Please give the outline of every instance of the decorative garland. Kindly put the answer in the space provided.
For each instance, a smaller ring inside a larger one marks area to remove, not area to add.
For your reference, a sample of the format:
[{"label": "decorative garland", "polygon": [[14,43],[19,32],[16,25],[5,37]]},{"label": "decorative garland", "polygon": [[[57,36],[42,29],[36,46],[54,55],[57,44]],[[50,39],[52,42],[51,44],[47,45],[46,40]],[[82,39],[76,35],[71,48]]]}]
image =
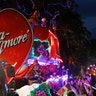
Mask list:
[{"label": "decorative garland", "polygon": [[50,92],[50,90],[48,86],[45,82],[42,83],[38,86],[40,87],[33,89],[35,90],[30,91],[30,96],[52,96]]}]

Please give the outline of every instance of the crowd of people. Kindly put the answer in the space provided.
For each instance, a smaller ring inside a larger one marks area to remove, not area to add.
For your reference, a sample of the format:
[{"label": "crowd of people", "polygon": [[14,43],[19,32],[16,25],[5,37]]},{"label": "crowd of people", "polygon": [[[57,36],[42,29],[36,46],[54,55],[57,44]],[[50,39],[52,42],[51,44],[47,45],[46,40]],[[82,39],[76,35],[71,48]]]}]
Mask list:
[{"label": "crowd of people", "polygon": [[[60,95],[58,96],[66,96],[66,94],[69,94],[67,93],[71,91],[74,92],[75,95],[67,95],[70,96],[96,96],[96,87],[95,89],[96,85],[95,85],[92,84],[95,83],[96,84],[96,80],[95,82],[94,78],[95,80],[94,76],[89,77],[91,76],[89,76],[85,78],[82,78],[78,76],[75,78],[71,79],[65,84],[64,85],[57,93],[59,94],[56,96]],[[61,91],[62,90],[64,91]]]},{"label": "crowd of people", "polygon": [[[46,82],[46,84],[49,86],[49,89],[50,89],[50,94],[51,94],[51,96],[96,96],[96,76],[92,74],[89,74],[88,71],[85,70],[82,70],[85,71],[85,73],[82,72],[81,70],[81,73],[79,75],[71,77],[68,74],[70,74],[70,73],[68,73],[68,70],[65,70],[64,67],[62,69],[57,71],[57,74],[55,74],[55,75],[58,75],[62,73],[63,75],[66,75],[67,74],[68,75],[68,79],[65,80],[65,81],[62,82],[62,85],[59,86],[58,88],[55,88],[55,87],[57,87],[57,85],[59,85],[59,81],[56,81],[57,83],[55,83],[53,82],[54,85],[55,86],[53,89],[52,86],[51,87],[49,82],[47,82],[47,80],[50,76],[54,75],[54,70],[53,70],[53,74],[51,73],[51,74],[49,74],[49,77],[48,74],[46,75],[43,79],[42,78],[40,78],[40,71],[42,71],[40,70],[40,66],[37,64],[36,66],[33,66],[37,68],[34,68],[34,70],[31,71],[32,73],[34,73],[33,75],[27,78],[21,78],[21,79],[18,79],[15,81],[15,87],[16,87],[16,89],[19,89],[22,88],[24,86],[28,85],[28,86],[32,86],[32,84],[34,84],[35,83],[36,84],[37,83],[38,84],[42,83],[42,82]],[[6,87],[2,88],[5,85],[3,84],[3,86],[0,86],[0,87],[3,91],[0,91],[0,92],[4,92],[0,94],[0,96],[6,96],[7,95],[7,96],[19,96],[19,94],[18,93],[17,94],[15,90],[10,90],[10,87],[9,90],[7,94],[3,94],[6,93],[5,90]],[[1,83],[6,81],[3,80],[3,78],[5,78],[3,74],[4,73],[4,70],[2,66],[0,67],[0,70],[3,72],[1,75],[0,75],[1,77],[0,77],[0,82],[1,82],[0,85],[2,85]],[[31,96],[30,93],[28,95]],[[46,76],[48,76],[46,79]],[[55,86],[55,84],[57,84],[56,86]],[[40,70],[39,72],[38,70]],[[33,88],[32,90],[34,90]],[[37,74],[37,73],[39,73]],[[1,64],[2,65],[2,64]],[[38,65],[38,66],[37,65]],[[51,66],[52,67],[52,66]],[[55,66],[56,67],[56,66]],[[38,68],[39,68],[39,69]],[[45,69],[45,68],[44,68]],[[56,69],[56,68],[55,68]],[[50,70],[50,69],[49,69]],[[56,72],[55,72],[56,73]],[[60,72],[60,73],[59,73]],[[36,73],[36,74],[35,73]],[[83,74],[82,73],[83,73]],[[38,74],[39,74],[39,75]],[[2,76],[3,76],[3,77]],[[43,77],[43,76],[42,76]],[[58,83],[58,84],[57,83]],[[55,88],[55,89],[54,88]],[[30,90],[31,91],[31,90]]]},{"label": "crowd of people", "polygon": [[[51,96],[96,96],[96,77],[95,75],[91,75],[86,72],[85,73],[84,75],[83,73],[84,76],[81,75],[83,74],[79,74],[79,75],[71,77],[69,75],[68,79],[67,79],[63,81],[58,80],[56,81],[52,81],[52,83],[50,84],[54,84],[52,85],[49,84],[51,83],[47,81],[47,78],[43,80],[40,78],[40,76],[35,75],[28,78],[24,78],[17,80],[16,85],[16,89],[19,89],[27,85],[27,86],[31,86],[31,89],[34,84],[41,84],[42,82],[46,82],[46,83],[48,86],[49,87]],[[67,73],[69,72],[65,72],[69,70],[65,70],[63,67],[62,72],[62,74],[65,75],[67,74],[65,73],[69,74]],[[28,96],[33,96],[31,95],[30,94],[31,90],[30,89]],[[62,83],[60,86],[61,81]],[[34,89],[34,88],[32,89],[33,91]],[[58,73],[57,74],[58,76]],[[52,87],[53,86],[55,87]]]}]

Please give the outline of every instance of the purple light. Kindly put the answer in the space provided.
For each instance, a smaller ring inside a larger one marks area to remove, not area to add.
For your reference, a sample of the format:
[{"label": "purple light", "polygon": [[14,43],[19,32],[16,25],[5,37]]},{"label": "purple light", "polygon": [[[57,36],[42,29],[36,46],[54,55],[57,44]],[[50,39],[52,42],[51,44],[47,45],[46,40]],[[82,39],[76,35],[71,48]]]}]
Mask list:
[{"label": "purple light", "polygon": [[95,67],[95,63],[93,66]]},{"label": "purple light", "polygon": [[34,60],[35,59],[28,59],[27,62],[29,66],[32,64],[33,64]]},{"label": "purple light", "polygon": [[51,77],[47,79],[47,82],[51,82],[49,81],[54,82],[58,82],[59,80],[66,81],[68,80],[68,75],[66,74],[67,75],[60,76],[56,75],[58,76],[49,76]]},{"label": "purple light", "polygon": [[68,80],[68,75],[67,74],[62,76],[62,80],[64,81]]},{"label": "purple light", "polygon": [[57,82],[59,81],[59,78],[55,78],[54,81]]}]

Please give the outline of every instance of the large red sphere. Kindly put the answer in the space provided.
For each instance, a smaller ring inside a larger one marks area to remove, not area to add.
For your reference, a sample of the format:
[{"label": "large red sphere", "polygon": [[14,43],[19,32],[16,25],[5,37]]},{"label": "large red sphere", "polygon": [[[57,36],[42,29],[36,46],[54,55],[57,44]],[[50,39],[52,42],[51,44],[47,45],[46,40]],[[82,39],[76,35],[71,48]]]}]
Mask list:
[{"label": "large red sphere", "polygon": [[34,28],[34,33],[36,37],[42,41],[47,39],[49,35],[48,34],[48,30],[49,30],[47,27],[43,27],[39,25],[36,25]]}]

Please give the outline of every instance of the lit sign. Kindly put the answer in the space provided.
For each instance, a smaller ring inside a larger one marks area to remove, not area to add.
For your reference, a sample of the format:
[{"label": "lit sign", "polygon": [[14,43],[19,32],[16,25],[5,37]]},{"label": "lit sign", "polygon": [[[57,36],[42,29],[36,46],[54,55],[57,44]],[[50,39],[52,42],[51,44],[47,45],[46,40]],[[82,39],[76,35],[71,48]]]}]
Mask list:
[{"label": "lit sign", "polygon": [[[33,41],[33,34],[32,29],[29,23],[25,17],[19,12],[16,10],[9,8],[5,9],[0,12],[0,60],[4,60],[8,62],[7,63],[12,65],[14,68],[16,77],[19,73],[18,72],[19,72],[23,64],[27,58],[32,47]],[[7,78],[8,82],[10,82],[10,78]],[[22,72],[20,73],[21,75],[22,73]]]},{"label": "lit sign", "polygon": [[28,34],[29,30],[27,30],[26,34],[13,38],[8,40],[4,40],[6,37],[7,36],[11,34],[9,33],[0,32],[0,46],[1,44],[0,49],[0,54],[2,54],[2,53],[6,48],[18,45],[19,44],[22,42],[26,42],[28,38]]}]

